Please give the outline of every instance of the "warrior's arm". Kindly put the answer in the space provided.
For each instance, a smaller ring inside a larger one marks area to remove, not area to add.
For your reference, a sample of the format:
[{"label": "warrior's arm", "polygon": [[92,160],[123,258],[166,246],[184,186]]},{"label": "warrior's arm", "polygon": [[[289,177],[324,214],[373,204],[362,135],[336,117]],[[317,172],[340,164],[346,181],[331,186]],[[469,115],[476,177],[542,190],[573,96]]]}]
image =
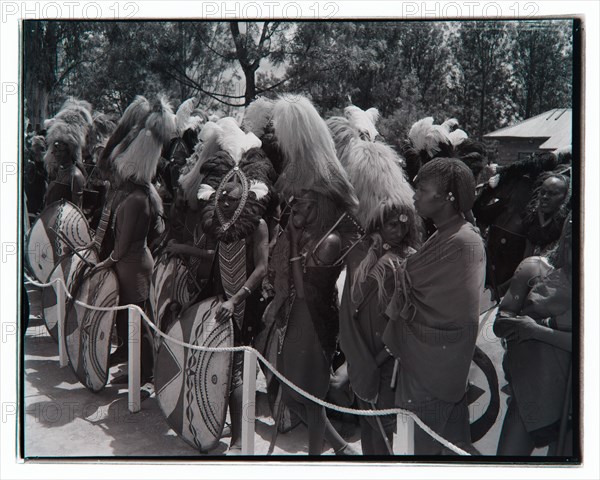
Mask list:
[{"label": "warrior's arm", "polygon": [[75,167],[72,182],[72,198],[73,202],[78,208],[82,208],[83,196],[83,192],[85,184],[86,183],[85,178],[79,169]]},{"label": "warrior's arm", "polygon": [[202,249],[192,245],[179,243],[171,243],[164,249],[168,253],[179,254],[197,257],[206,260],[211,260],[215,252],[212,250]]},{"label": "warrior's arm", "polygon": [[517,268],[510,284],[509,290],[502,300],[498,312],[493,328],[496,335],[500,337],[505,337],[514,332],[515,325],[510,319],[519,316],[531,287],[530,282],[533,278],[542,274],[542,269],[547,270],[542,265],[537,257],[532,257],[524,259]]},{"label": "warrior's arm", "polygon": [[268,230],[265,221],[261,219],[258,226],[253,235],[253,255],[255,268],[244,283],[244,288],[242,288],[231,297],[231,301],[236,305],[251,294],[250,293],[260,286],[267,272],[268,254]]},{"label": "warrior's arm", "polygon": [[554,346],[563,350],[571,352],[572,350],[572,333],[563,331],[555,330],[551,328],[536,324],[531,333],[531,338]]},{"label": "warrior's arm", "polygon": [[287,230],[290,247],[290,267],[292,278],[296,293],[296,297],[301,300],[305,299],[304,282],[303,278],[302,263],[303,259],[299,252],[298,242],[300,237],[300,232],[295,227],[292,219],[290,219],[287,226]]}]

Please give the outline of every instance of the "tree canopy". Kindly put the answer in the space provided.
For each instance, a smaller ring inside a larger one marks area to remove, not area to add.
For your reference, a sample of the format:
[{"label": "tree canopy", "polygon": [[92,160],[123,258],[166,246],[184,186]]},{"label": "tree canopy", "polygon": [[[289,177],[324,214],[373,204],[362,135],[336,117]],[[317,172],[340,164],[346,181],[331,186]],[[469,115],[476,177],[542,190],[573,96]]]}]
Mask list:
[{"label": "tree canopy", "polygon": [[423,116],[433,116],[438,123],[455,116],[469,135],[477,137],[518,120],[530,117],[552,108],[571,107],[573,86],[573,22],[568,20],[504,21],[411,21],[343,22],[311,21],[289,22],[274,21],[218,22],[191,21],[89,22],[27,20],[24,25],[24,86],[27,116],[34,127],[54,115],[66,97],[73,96],[89,101],[96,110],[119,115],[136,95],[166,94],[176,105],[193,95],[204,109],[237,116],[257,96],[292,92],[308,95],[324,115],[339,113],[351,102],[363,108],[376,107],[381,111],[381,131],[390,143],[398,143],[412,123]]}]

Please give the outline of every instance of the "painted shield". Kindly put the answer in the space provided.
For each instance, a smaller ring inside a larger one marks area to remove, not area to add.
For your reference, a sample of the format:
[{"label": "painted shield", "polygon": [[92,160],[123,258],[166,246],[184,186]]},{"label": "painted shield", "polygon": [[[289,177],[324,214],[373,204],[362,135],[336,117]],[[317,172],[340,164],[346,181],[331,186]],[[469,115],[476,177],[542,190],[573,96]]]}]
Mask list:
[{"label": "painted shield", "polygon": [[[78,251],[79,256],[75,254],[68,255],[57,264],[48,278],[48,282],[52,282],[58,278],[62,279],[70,293],[73,286],[73,281],[86,265],[81,256],[93,264],[98,263],[98,256],[93,248]],[[47,329],[51,337],[58,343],[58,316],[56,294],[54,286],[42,288],[42,315]]]},{"label": "painted shield", "polygon": [[[116,311],[97,311],[76,304],[73,300],[67,301],[65,328],[67,354],[71,365],[79,381],[90,390],[97,392],[103,389],[107,382],[108,376],[112,329],[116,318]],[[91,275],[89,267],[82,267],[73,278],[72,291],[73,296],[85,304],[100,307],[114,307],[118,305],[118,279],[112,269],[103,269]]]},{"label": "painted shield", "polygon": [[163,254],[156,261],[153,273],[149,297],[153,320],[160,330],[164,331],[170,325],[172,318],[171,306],[175,304],[183,306],[188,304],[193,294],[197,293],[197,289],[190,290],[190,285],[189,272],[184,262],[175,256],[170,256]]},{"label": "painted shield", "polygon": [[31,270],[39,282],[46,282],[55,267],[64,256],[71,252],[71,248],[56,232],[60,232],[77,249],[89,245],[92,240],[88,223],[84,215],[76,206],[69,202],[63,200],[53,203],[45,208],[33,224],[27,236],[25,244],[25,258]]},{"label": "painted shield", "polygon": [[[156,395],[161,409],[170,427],[188,443],[203,453],[217,447],[225,423],[231,379],[233,354],[229,352],[207,352],[185,348],[165,339],[159,347],[155,367],[154,378]],[[220,297],[212,297],[190,307],[167,329],[167,335],[180,341],[195,345],[209,347],[233,347],[233,326],[231,321],[217,322],[214,316],[217,307],[221,301]]]}]

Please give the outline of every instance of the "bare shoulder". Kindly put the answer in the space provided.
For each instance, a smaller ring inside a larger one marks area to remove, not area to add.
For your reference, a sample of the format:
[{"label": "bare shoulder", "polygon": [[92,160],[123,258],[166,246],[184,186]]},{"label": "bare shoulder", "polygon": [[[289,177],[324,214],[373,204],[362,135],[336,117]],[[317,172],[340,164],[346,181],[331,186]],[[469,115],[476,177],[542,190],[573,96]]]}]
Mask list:
[{"label": "bare shoulder", "polygon": [[261,240],[268,236],[269,232],[268,231],[268,227],[264,219],[260,218],[258,225],[253,235],[255,239],[257,239]]},{"label": "bare shoulder", "polygon": [[84,175],[80,169],[78,168],[74,168],[73,172],[73,178],[75,183],[82,185],[86,183],[86,180]]},{"label": "bare shoulder", "polygon": [[553,268],[544,257],[536,256],[524,258],[515,271],[512,281],[527,282],[536,277],[543,276],[550,272]]},{"label": "bare shoulder", "polygon": [[122,208],[127,210],[129,212],[141,214],[149,210],[150,205],[148,197],[143,191],[139,190],[135,190],[132,192],[123,199],[123,204]]}]

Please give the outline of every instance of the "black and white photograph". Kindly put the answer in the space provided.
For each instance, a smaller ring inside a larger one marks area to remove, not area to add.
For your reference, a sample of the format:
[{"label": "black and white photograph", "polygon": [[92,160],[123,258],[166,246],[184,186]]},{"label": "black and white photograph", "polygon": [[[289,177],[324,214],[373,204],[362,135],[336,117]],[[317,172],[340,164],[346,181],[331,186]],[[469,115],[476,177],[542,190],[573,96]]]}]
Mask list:
[{"label": "black and white photograph", "polygon": [[480,472],[510,466],[581,468],[589,447],[583,436],[587,370],[582,335],[598,318],[584,315],[584,295],[597,295],[583,281],[584,210],[584,172],[598,154],[584,147],[586,127],[586,55],[590,55],[584,14],[536,15],[534,2],[503,2],[500,13],[445,10],[431,17],[414,1],[372,17],[339,16],[336,2],[269,3],[274,10],[265,16],[258,3],[235,2],[236,13],[215,2],[188,2],[188,14],[176,18],[165,2],[162,16],[145,16],[138,2],[70,3],[74,11],[64,16],[62,2],[38,2],[34,19],[18,2],[2,9],[3,22],[19,22],[14,47],[19,66],[17,91],[2,83],[3,97],[16,96],[14,162],[16,249],[1,248],[16,263],[11,287],[16,319],[1,335],[14,343],[16,403],[3,403],[3,417],[15,421],[16,463],[37,465],[172,462],[195,466],[211,463],[257,466],[296,464],[393,467],[397,475],[408,465],[479,465]]}]

